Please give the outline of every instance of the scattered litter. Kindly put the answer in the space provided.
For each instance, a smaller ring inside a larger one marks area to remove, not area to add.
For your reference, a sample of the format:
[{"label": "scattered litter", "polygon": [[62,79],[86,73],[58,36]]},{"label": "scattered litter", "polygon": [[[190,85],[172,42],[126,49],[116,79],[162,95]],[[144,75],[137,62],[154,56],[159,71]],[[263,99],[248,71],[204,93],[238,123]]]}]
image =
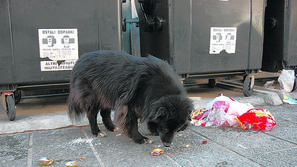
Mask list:
[{"label": "scattered litter", "polygon": [[39,163],[44,166],[46,166],[51,165],[54,161],[54,159],[50,160],[46,157],[43,157],[39,159]]},{"label": "scattered litter", "polygon": [[244,149],[248,149],[248,148],[240,144],[237,144],[237,146],[243,148]]},{"label": "scattered litter", "polygon": [[203,144],[207,144],[209,142],[207,140],[203,140],[202,142]]},{"label": "scattered litter", "polygon": [[215,127],[221,126],[222,127],[227,127],[235,125],[237,123],[235,119],[235,117],[242,115],[244,113],[253,107],[251,104],[247,103],[240,103],[236,101],[231,98],[221,95],[220,95],[213,100],[207,104],[207,106],[206,110],[194,110],[191,115],[192,119],[191,123],[198,126]]},{"label": "scattered litter", "polygon": [[288,96],[284,96],[283,98],[283,102],[285,102],[289,104],[297,104],[297,100],[294,99]]},{"label": "scattered litter", "polygon": [[189,148],[191,146],[189,145],[185,145],[185,148]]},{"label": "scattered litter", "polygon": [[156,156],[161,154],[165,151],[163,149],[157,148],[159,149],[154,149],[151,153],[151,155]]},{"label": "scattered litter", "polygon": [[75,161],[72,161],[68,162],[64,165],[66,165],[66,167],[77,167],[77,162]]},{"label": "scattered litter", "polygon": [[117,137],[123,135],[120,133],[116,135]]},{"label": "scattered litter", "polygon": [[85,157],[80,157],[80,161],[85,161]]},{"label": "scattered litter", "polygon": [[181,137],[184,135],[182,134],[177,135],[180,137]]},{"label": "scattered litter", "polygon": [[253,108],[242,115],[236,118],[236,119],[242,128],[242,129],[246,130],[250,129],[259,130],[271,130],[276,124],[274,117],[271,114],[268,110],[260,108]]},{"label": "scattered litter", "polygon": [[273,89],[276,87],[274,86],[273,85],[275,81],[276,80],[271,80],[273,81],[268,81],[264,84],[264,88],[268,88]]},{"label": "scattered litter", "polygon": [[280,89],[286,92],[291,92],[293,90],[295,79],[295,74],[294,70],[287,70],[283,69],[278,79],[278,81],[280,85]]},{"label": "scattered litter", "polygon": [[207,109],[198,109],[194,110],[191,114],[192,121],[191,122],[192,124],[197,126],[214,127],[240,127],[240,126],[244,129],[252,129],[271,130],[276,124],[276,123],[272,115],[268,110],[260,108],[254,108],[251,104],[247,103],[240,103],[236,101],[231,98],[221,95],[213,100],[207,104]]},{"label": "scattered litter", "polygon": [[196,110],[192,111],[191,116],[192,119],[196,119],[197,120],[201,119],[201,118],[206,111],[207,113],[207,110],[205,109],[194,109]]}]

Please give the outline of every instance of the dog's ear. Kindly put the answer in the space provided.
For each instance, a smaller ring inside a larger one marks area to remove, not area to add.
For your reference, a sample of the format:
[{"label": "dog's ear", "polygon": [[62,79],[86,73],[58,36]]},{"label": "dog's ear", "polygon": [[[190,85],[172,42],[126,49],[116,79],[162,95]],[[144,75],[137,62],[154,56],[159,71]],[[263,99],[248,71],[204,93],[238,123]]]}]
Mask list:
[{"label": "dog's ear", "polygon": [[148,54],[144,57],[146,57],[153,60],[158,61],[163,61],[163,60],[152,55]]},{"label": "dog's ear", "polygon": [[[169,64],[167,60],[165,60],[161,59],[149,54],[148,53],[145,57],[155,61],[160,65],[164,65],[164,63]],[[172,67],[171,65],[170,67]]]},{"label": "dog's ear", "polygon": [[151,113],[150,118],[150,120],[155,121],[157,121],[164,118],[168,117],[168,111],[166,107],[159,107],[156,112]]}]

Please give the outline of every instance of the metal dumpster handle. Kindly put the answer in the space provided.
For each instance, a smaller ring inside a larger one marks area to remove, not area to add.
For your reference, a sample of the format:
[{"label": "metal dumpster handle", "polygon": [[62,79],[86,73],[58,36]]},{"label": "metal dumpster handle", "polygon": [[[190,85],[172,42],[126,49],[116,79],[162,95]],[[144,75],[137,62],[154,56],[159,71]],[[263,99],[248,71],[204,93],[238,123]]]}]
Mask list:
[{"label": "metal dumpster handle", "polygon": [[162,31],[165,20],[161,17],[157,16],[153,16],[152,14],[155,8],[157,3],[156,4],[155,0],[135,0],[135,5],[139,19],[139,21],[140,27],[144,27],[144,31],[147,32],[151,32]]}]

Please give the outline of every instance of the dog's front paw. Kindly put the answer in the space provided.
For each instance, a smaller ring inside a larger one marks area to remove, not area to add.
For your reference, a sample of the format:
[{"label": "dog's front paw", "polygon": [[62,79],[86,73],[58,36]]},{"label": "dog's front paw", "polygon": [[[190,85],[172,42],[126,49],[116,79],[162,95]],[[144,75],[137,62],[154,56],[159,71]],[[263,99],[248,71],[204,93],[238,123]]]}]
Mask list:
[{"label": "dog's front paw", "polygon": [[102,138],[106,137],[107,135],[107,134],[103,132],[99,132],[97,136],[97,137]]},{"label": "dog's front paw", "polygon": [[145,144],[152,144],[153,142],[153,140],[151,139],[145,139]]},{"label": "dog's front paw", "polygon": [[113,131],[114,132],[118,132],[120,129],[117,127],[115,127]]}]

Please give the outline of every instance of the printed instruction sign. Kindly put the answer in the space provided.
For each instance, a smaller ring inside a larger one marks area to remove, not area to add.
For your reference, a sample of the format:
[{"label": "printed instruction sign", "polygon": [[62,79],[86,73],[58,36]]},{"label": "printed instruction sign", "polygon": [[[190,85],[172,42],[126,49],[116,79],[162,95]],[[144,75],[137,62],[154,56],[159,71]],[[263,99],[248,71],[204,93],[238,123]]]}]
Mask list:
[{"label": "printed instruction sign", "polygon": [[224,51],[230,54],[235,53],[236,49],[236,42],[237,28],[235,27],[211,27],[210,32],[210,45],[209,54],[219,54],[223,51]]},{"label": "printed instruction sign", "polygon": [[51,71],[68,70],[72,70],[73,67],[79,56],[78,55],[78,38],[77,29],[38,29],[39,41],[39,45],[40,57],[42,60],[40,62],[41,71]]}]

